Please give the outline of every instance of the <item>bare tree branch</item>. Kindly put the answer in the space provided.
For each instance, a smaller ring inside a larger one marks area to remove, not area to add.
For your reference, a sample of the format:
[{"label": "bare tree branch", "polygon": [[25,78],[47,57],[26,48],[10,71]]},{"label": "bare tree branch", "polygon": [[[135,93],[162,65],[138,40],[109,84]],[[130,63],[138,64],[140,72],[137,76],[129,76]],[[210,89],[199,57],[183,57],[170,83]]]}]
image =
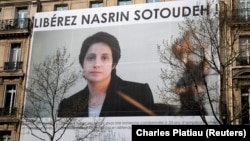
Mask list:
[{"label": "bare tree branch", "polygon": [[[80,79],[80,73],[72,69],[73,63],[69,62],[70,55],[67,52],[66,48],[58,48],[54,54],[46,57],[44,61],[37,64],[33,64],[30,75],[28,81],[29,81],[28,86],[26,90],[26,104],[24,114],[24,123],[30,130],[32,135],[40,140],[46,140],[38,135],[35,131],[39,131],[44,134],[46,134],[50,141],[59,141],[63,136],[67,129],[73,129],[75,125],[74,122],[78,121],[75,117],[61,118],[57,118],[57,112],[59,103],[66,97],[66,94],[72,86],[73,87]],[[90,132],[86,133],[88,135],[84,135],[80,138],[83,138],[92,133],[99,127],[93,126]],[[97,125],[101,125],[101,123],[93,123]],[[85,125],[84,123],[81,123],[81,127]]]}]

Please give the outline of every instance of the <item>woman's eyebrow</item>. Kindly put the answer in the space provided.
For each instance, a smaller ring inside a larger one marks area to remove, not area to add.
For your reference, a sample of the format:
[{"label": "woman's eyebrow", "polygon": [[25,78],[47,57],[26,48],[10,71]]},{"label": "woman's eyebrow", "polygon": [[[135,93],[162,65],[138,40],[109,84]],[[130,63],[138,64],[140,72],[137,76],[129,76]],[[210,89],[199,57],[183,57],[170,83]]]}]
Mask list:
[{"label": "woman's eyebrow", "polygon": [[102,53],[102,55],[111,55],[111,53]]}]

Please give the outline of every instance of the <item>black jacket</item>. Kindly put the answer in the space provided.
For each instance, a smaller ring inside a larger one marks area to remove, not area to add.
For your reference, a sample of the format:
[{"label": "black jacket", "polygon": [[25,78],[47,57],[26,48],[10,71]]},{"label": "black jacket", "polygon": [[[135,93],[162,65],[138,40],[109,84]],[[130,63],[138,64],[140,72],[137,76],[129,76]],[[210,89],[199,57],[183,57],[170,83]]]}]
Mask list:
[{"label": "black jacket", "polygon": [[[127,101],[118,94],[118,92],[121,92],[132,98],[147,108],[151,110],[153,109],[154,102],[152,93],[150,88],[148,84],[146,83],[144,84],[135,82],[127,81],[122,80],[122,79],[115,75],[113,75],[111,79],[111,81],[107,91],[106,97],[103,104],[100,115],[100,117],[113,116],[145,116],[149,115],[138,108],[129,102]],[[65,99],[60,103],[58,113],[58,117],[88,117],[88,105],[89,91],[87,85],[84,89],[71,96],[70,97]]]}]

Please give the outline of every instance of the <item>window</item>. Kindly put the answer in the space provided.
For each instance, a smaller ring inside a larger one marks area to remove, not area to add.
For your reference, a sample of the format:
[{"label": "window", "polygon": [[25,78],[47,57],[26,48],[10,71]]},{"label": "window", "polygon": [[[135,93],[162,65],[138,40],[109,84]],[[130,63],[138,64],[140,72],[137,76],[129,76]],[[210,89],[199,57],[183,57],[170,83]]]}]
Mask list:
[{"label": "window", "polygon": [[237,59],[237,65],[250,65],[250,37],[240,37],[239,40],[239,57]]},{"label": "window", "polygon": [[250,124],[250,108],[249,110],[250,106],[249,108],[250,102],[250,88],[242,88],[241,91],[242,94],[241,95],[242,111],[242,124]]},{"label": "window", "polygon": [[146,0],[146,3],[150,3],[161,2],[161,0]]},{"label": "window", "polygon": [[66,5],[56,5],[54,9],[54,11],[61,11],[68,10],[68,6]]},{"label": "window", "polygon": [[118,0],[118,4],[119,6],[124,5],[129,5],[133,2],[130,0]]},{"label": "window", "polygon": [[0,30],[4,30],[5,26],[4,21],[2,21],[2,12],[1,11],[2,9],[0,7]]},{"label": "window", "polygon": [[9,56],[8,69],[20,69],[21,61],[20,63],[21,53],[21,44],[19,43],[14,43],[12,44],[11,45],[10,54]]},{"label": "window", "polygon": [[7,63],[6,61],[4,65],[4,70],[11,70],[22,69],[23,62],[21,62],[21,43],[12,43],[10,47],[9,55],[9,59]]},{"label": "window", "polygon": [[239,8],[238,7],[238,12],[239,20],[242,21],[246,21],[250,20],[250,0],[238,0]]},{"label": "window", "polygon": [[103,7],[104,6],[103,1],[91,1],[90,4],[90,8],[101,7]]},{"label": "window", "polygon": [[28,23],[27,18],[27,8],[19,8],[18,7],[16,16],[17,22],[17,23],[13,25],[17,28],[21,28],[19,29],[26,28],[27,28]]},{"label": "window", "polygon": [[5,114],[3,115],[11,115],[15,113],[15,109],[14,105],[16,93],[16,85],[12,85],[14,84],[10,85],[6,85],[5,88],[4,102],[3,111],[1,111]]},{"label": "window", "polygon": [[11,131],[0,131],[0,141],[11,141]]}]

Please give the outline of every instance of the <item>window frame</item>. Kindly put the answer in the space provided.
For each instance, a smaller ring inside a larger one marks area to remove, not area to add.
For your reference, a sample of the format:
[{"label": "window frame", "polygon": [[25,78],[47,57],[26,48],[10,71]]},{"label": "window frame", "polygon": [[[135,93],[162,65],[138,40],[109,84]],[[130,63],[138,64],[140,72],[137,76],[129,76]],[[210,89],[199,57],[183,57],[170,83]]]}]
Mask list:
[{"label": "window frame", "polygon": [[[69,10],[68,4],[58,4],[54,5],[54,11],[62,11]],[[61,9],[58,9],[59,8]]]},{"label": "window frame", "polygon": [[[11,131],[0,131],[0,140],[1,140],[5,139],[3,140],[6,141],[7,138],[7,141],[11,141]],[[5,138],[2,137],[7,137]]]},{"label": "window frame", "polygon": [[[11,43],[10,45],[9,56],[8,60],[9,62],[12,61],[10,62],[16,61],[17,62],[21,61],[21,57],[22,53],[21,55],[22,51],[22,44],[20,43],[14,42],[16,43]],[[13,57],[14,53],[16,55],[15,60],[13,60],[14,58],[13,59],[14,55]]]},{"label": "window frame", "polygon": [[[15,110],[16,103],[17,91],[18,85],[16,84],[5,84],[4,87],[4,95],[2,103],[3,103],[3,111],[1,111],[5,114],[3,115],[13,115],[14,111],[15,112],[14,108]],[[12,92],[7,92],[7,91],[11,91]],[[12,91],[13,89],[14,91],[14,92]]]},{"label": "window frame", "polygon": [[117,3],[118,6],[129,5],[133,4],[132,3],[132,0],[118,0]]},{"label": "window frame", "polygon": [[0,8],[0,20],[2,20],[2,8]]},{"label": "window frame", "polygon": [[242,118],[242,124],[246,124],[249,125],[250,123],[250,106],[249,108],[250,100],[250,85],[248,88],[246,87],[241,88],[241,103],[242,115],[241,120]]},{"label": "window frame", "polygon": [[101,0],[97,0],[99,1],[90,1],[90,8],[93,8],[104,7],[104,2]]},{"label": "window frame", "polygon": [[250,35],[248,36],[239,36],[239,45],[238,43],[239,54],[238,58],[236,60],[237,66],[241,66],[250,65]]},{"label": "window frame", "polygon": [[250,19],[250,0],[238,0],[238,16],[240,21],[249,21]]},{"label": "window frame", "polygon": [[152,3],[161,2],[161,0],[146,0],[146,3]]},{"label": "window frame", "polygon": [[15,16],[16,20],[14,22],[14,26],[20,28],[20,29],[25,28],[26,28],[28,23],[27,24],[28,12],[28,8],[26,7],[18,7],[16,8],[16,12]]}]

